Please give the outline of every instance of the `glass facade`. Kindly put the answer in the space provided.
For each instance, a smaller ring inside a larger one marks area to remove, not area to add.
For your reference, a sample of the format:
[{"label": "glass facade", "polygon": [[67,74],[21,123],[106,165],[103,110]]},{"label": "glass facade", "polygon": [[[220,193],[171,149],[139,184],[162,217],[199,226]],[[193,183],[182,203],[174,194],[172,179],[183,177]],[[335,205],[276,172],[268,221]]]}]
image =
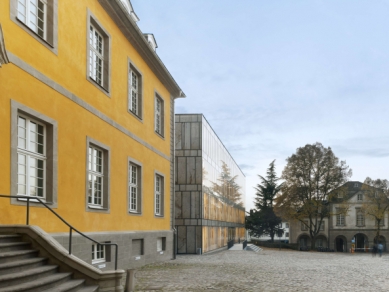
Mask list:
[{"label": "glass facade", "polygon": [[203,115],[176,115],[176,129],[175,133],[176,147],[175,159],[176,163],[175,183],[176,185],[175,220],[178,233],[177,240],[177,253],[195,253],[200,251],[207,252],[225,246],[229,240],[237,241],[245,237],[244,223],[245,219],[245,211],[244,207],[245,197],[245,176],[207,121]]}]

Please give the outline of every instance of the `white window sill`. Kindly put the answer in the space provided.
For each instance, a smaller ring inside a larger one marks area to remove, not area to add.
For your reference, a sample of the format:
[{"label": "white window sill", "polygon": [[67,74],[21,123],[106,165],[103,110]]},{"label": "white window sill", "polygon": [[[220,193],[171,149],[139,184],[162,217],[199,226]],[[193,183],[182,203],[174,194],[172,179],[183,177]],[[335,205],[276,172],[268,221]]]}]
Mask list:
[{"label": "white window sill", "polygon": [[[30,198],[32,199],[29,199],[29,202],[40,203],[39,200],[38,200],[33,197]],[[27,201],[28,199],[26,198],[17,198],[18,201]],[[43,198],[39,198],[42,202],[47,203],[45,199]]]},{"label": "white window sill", "polygon": [[88,205],[88,208],[95,209],[103,210],[106,209],[101,206],[93,205]]},{"label": "white window sill", "polygon": [[92,260],[92,264],[104,263],[107,261],[104,259],[95,259],[97,260]]}]

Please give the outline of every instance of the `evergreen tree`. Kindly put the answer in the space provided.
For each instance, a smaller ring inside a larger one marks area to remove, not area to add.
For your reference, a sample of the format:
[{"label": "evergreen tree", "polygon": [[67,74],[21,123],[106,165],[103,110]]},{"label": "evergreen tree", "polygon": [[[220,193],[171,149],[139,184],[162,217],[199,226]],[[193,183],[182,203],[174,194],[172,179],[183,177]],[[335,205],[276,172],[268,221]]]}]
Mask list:
[{"label": "evergreen tree", "polygon": [[227,200],[228,203],[243,204],[240,202],[241,196],[240,189],[241,187],[236,183],[237,175],[232,177],[230,169],[226,163],[222,160],[222,171],[218,179],[218,183],[212,182],[212,191],[216,193],[223,198]]},{"label": "evergreen tree", "polygon": [[275,168],[275,161],[272,161],[269,166],[266,177],[258,175],[261,181],[262,182],[256,186],[256,197],[254,201],[256,208],[255,210],[250,210],[250,215],[246,217],[246,227],[252,236],[258,237],[262,235],[269,235],[273,243],[274,237],[279,228],[279,224],[282,222],[281,218],[276,216],[273,209],[273,202],[278,193],[279,193],[283,184],[277,184],[279,180],[276,175]]}]

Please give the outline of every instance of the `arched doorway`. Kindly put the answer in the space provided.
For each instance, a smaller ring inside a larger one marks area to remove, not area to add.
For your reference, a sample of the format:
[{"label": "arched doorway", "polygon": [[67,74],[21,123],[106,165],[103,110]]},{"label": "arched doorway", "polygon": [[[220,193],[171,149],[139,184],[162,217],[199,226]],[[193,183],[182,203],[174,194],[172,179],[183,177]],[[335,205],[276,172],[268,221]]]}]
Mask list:
[{"label": "arched doorway", "polygon": [[343,236],[337,236],[335,239],[335,250],[338,252],[347,252],[347,241],[345,237]]},{"label": "arched doorway", "polygon": [[384,245],[383,246],[383,251],[387,252],[385,251],[387,251],[386,246],[386,238],[384,236],[380,235],[377,241],[377,237],[375,237],[374,242],[375,243]]},{"label": "arched doorway", "polygon": [[321,235],[317,237],[315,241],[315,247],[317,248],[321,247],[326,248],[327,246],[327,238],[325,236]]},{"label": "arched doorway", "polygon": [[299,248],[300,250],[306,248],[310,248],[311,243],[310,241],[310,237],[307,235],[301,235],[298,240]]},{"label": "arched doorway", "polygon": [[354,235],[353,239],[355,247],[355,251],[358,252],[365,252],[366,248],[370,247],[369,246],[369,244],[368,239],[366,235],[362,233],[358,233]]}]

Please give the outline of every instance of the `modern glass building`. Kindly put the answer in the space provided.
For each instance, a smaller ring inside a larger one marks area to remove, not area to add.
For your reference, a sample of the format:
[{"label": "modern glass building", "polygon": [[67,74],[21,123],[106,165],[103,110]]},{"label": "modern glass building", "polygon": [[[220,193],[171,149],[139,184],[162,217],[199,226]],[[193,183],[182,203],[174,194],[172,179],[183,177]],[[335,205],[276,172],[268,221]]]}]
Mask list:
[{"label": "modern glass building", "polygon": [[176,252],[182,254],[205,253],[226,246],[229,240],[237,241],[244,238],[245,234],[244,224],[245,216],[244,204],[245,200],[245,176],[202,114],[175,114],[175,226],[177,230],[176,243]]}]

